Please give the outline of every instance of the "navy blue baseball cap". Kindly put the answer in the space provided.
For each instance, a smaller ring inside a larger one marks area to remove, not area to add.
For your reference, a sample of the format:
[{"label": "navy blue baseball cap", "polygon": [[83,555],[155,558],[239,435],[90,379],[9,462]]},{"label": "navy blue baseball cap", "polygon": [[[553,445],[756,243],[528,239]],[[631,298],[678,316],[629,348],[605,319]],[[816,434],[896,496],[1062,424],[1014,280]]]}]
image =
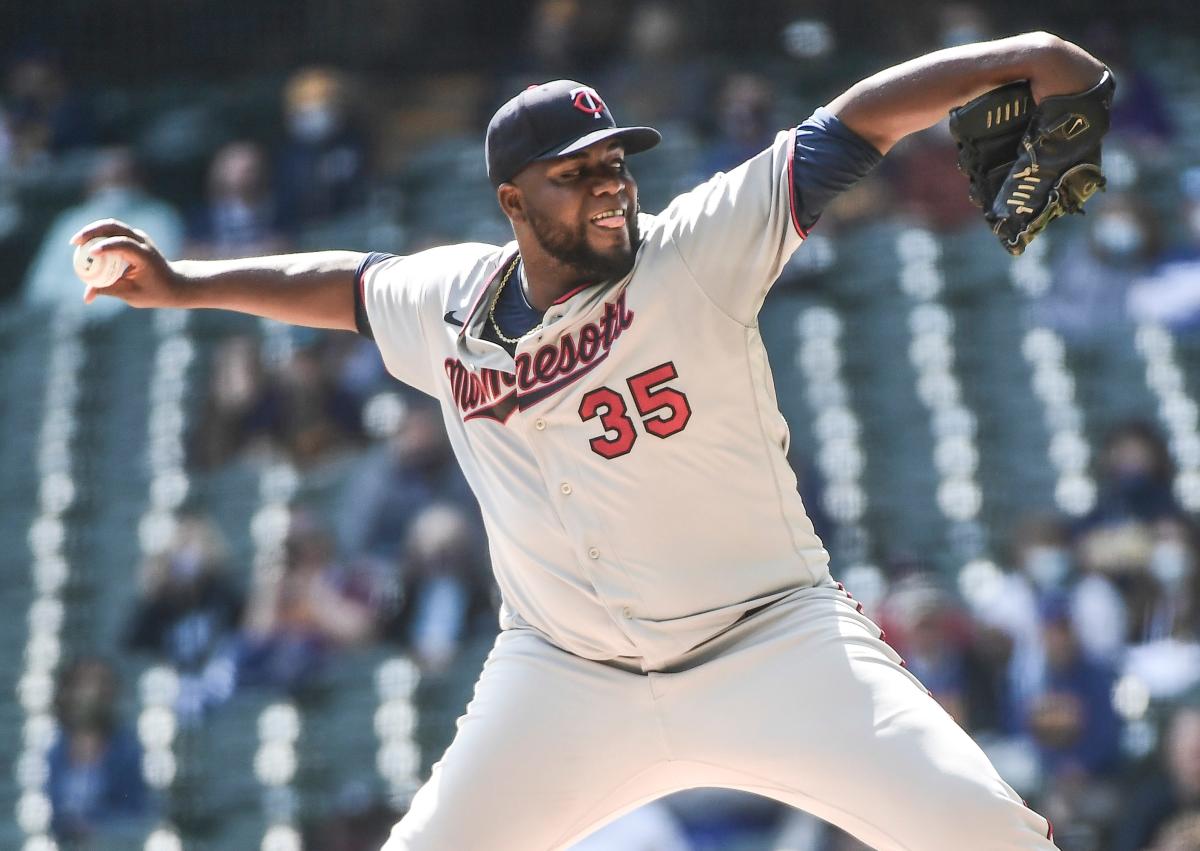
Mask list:
[{"label": "navy blue baseball cap", "polygon": [[507,182],[531,162],[568,155],[604,139],[619,137],[625,146],[626,155],[651,149],[661,141],[661,134],[651,127],[618,127],[606,103],[592,87],[570,80],[557,80],[528,88],[500,107],[489,122],[485,145],[488,175],[494,186]]}]

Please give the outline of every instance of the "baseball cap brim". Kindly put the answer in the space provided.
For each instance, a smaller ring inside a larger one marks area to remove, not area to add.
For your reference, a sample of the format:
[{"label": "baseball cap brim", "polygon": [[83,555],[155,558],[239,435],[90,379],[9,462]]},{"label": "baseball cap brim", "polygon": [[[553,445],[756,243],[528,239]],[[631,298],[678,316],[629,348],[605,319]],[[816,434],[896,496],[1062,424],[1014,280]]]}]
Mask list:
[{"label": "baseball cap brim", "polygon": [[538,156],[535,160],[545,160],[570,155],[598,142],[618,136],[625,145],[625,154],[630,155],[651,149],[661,142],[661,134],[654,128],[639,126],[637,127],[609,127],[586,134],[561,146],[557,146],[549,151]]}]

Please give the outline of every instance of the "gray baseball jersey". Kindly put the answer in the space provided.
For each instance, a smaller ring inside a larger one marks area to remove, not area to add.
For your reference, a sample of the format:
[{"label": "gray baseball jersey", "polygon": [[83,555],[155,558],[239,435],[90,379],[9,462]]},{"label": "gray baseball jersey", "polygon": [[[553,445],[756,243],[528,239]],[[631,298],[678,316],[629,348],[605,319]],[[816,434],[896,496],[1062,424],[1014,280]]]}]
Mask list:
[{"label": "gray baseball jersey", "polygon": [[510,353],[482,338],[489,304],[517,246],[458,245],[401,258],[367,257],[359,281],[359,328],[374,336],[393,375],[439,398],[455,451],[482,507],[503,599],[502,626],[453,741],[384,847],[386,851],[563,849],[625,811],[680,789],[712,785],[752,791],[813,812],[883,851],[1053,850],[1049,828],[996,773],[980,749],[929,696],[853,600],[828,577],[828,557],[804,511],[786,455],[789,440],[755,318],[767,291],[828,198],[874,165],[880,155],[824,111],[747,162],[675,199],[661,215],[639,217],[642,242],[628,276],[566,294]]},{"label": "gray baseball jersey", "polygon": [[[521,339],[513,355],[481,337],[491,298],[517,247],[468,244],[437,248],[406,257],[372,256],[359,277],[362,313],[392,375],[440,399],[455,453],[481,505],[502,600],[501,627],[532,627],[564,649],[591,660],[634,656],[649,671],[714,636],[748,612],[794,591],[826,580],[828,556],[806,515],[786,456],[789,438],[755,318],[765,294],[819,212],[800,204],[798,185],[815,198],[842,188],[879,160],[879,154],[823,110],[799,128],[779,133],[766,151],[674,200],[660,215],[639,215],[641,243],[628,276],[569,292],[548,310],[543,327]],[[814,166],[822,145],[854,150],[848,176]],[[797,182],[796,169],[807,168],[817,181]]]}]

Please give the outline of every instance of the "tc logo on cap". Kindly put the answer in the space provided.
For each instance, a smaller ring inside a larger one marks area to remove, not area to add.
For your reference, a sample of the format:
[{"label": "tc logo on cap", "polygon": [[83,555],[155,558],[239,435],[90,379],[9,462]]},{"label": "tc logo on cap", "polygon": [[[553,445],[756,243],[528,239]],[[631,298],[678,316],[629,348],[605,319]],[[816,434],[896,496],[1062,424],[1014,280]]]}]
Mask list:
[{"label": "tc logo on cap", "polygon": [[574,107],[596,119],[600,119],[603,111],[606,107],[603,101],[595,90],[589,86],[582,86],[571,89],[569,93]]}]

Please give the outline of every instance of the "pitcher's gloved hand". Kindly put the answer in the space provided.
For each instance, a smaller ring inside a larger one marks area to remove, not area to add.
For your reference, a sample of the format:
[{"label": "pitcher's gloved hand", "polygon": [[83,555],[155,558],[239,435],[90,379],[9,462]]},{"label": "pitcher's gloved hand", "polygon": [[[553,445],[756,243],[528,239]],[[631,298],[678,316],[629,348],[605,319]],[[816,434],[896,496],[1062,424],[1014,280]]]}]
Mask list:
[{"label": "pitcher's gloved hand", "polygon": [[[1017,256],[1055,217],[1082,211],[1083,203],[1106,184],[1100,168],[1102,138],[1109,128],[1110,109],[1115,85],[1111,71],[1106,68],[1098,83],[1083,93],[1047,97],[1024,118],[1025,107],[1028,85],[1016,82],[987,93],[951,112],[951,131],[960,145],[960,165],[971,179],[971,199],[980,205],[992,229],[1008,252]],[[1001,160],[1003,152],[1022,120],[1026,122],[1006,171]]]},{"label": "pitcher's gloved hand", "polygon": [[1011,170],[1023,137],[1033,115],[1034,103],[1029,83],[1022,79],[990,91],[950,111],[949,129],[958,146],[958,167],[970,180],[969,196],[972,203],[983,210],[990,210],[997,194]]}]

